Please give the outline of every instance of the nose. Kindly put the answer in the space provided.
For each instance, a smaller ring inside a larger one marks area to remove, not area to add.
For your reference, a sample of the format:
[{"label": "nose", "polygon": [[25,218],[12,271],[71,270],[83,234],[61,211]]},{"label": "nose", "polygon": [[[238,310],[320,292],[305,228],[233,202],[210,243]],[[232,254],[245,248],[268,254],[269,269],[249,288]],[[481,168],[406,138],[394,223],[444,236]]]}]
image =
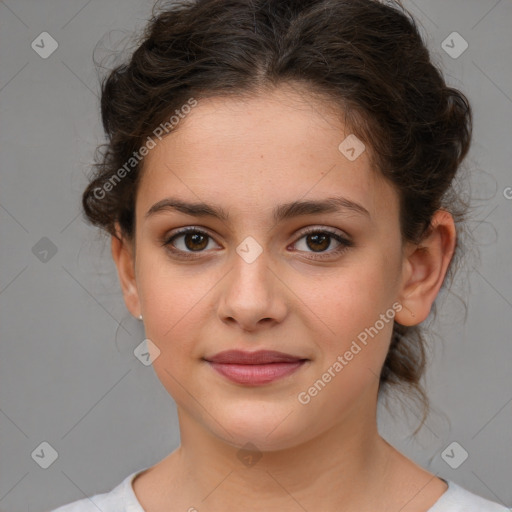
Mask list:
[{"label": "nose", "polygon": [[221,295],[218,310],[219,317],[223,322],[232,324],[244,331],[254,331],[260,328],[268,328],[283,321],[287,313],[286,288],[278,276],[266,251],[262,249],[257,256],[254,252],[248,258],[243,251],[244,247],[242,243],[238,251],[234,256],[232,269],[227,275],[220,291]]}]

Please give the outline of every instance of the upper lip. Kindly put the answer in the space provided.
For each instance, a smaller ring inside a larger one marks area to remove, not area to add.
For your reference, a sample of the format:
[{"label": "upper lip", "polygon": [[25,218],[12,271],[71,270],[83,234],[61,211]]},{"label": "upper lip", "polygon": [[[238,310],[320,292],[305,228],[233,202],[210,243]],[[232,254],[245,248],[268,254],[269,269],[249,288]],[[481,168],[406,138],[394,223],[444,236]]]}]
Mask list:
[{"label": "upper lip", "polygon": [[285,362],[290,363],[307,359],[296,356],[272,350],[261,350],[253,352],[249,352],[240,350],[226,350],[218,353],[211,357],[205,358],[207,361],[211,362],[233,364],[245,364],[249,365]]}]

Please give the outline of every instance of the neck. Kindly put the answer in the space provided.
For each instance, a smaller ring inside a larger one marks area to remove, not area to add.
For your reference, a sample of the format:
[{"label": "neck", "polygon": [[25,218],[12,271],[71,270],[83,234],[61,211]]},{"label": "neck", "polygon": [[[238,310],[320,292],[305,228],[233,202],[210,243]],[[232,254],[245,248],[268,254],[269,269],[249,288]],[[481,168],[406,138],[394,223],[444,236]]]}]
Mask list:
[{"label": "neck", "polygon": [[173,498],[168,497],[169,503],[176,502],[176,495],[182,496],[186,511],[193,505],[199,510],[206,507],[210,510],[233,510],[240,507],[249,512],[265,509],[298,510],[298,505],[306,510],[327,510],[346,511],[366,508],[368,496],[381,496],[385,493],[386,479],[393,448],[378,434],[375,416],[363,417],[359,414],[336,424],[330,429],[309,440],[291,448],[260,452],[256,450],[252,452],[231,444],[212,434],[182,409],[178,408],[181,432],[181,445],[162,462],[167,466],[167,482],[171,482]]}]

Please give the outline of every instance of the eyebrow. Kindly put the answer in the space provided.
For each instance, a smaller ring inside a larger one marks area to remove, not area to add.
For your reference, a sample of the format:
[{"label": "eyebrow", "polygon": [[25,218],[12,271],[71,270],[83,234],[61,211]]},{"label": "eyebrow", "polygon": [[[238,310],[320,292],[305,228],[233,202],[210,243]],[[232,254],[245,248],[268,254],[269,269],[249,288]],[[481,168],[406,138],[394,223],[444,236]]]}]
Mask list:
[{"label": "eyebrow", "polygon": [[[324,213],[336,213],[346,211],[353,212],[367,217],[371,220],[371,215],[365,207],[344,197],[331,197],[323,200],[295,201],[279,205],[273,209],[273,217],[275,222],[277,222],[299,216]],[[146,219],[151,216],[160,212],[167,211],[177,211],[189,215],[199,217],[210,217],[225,221],[229,221],[229,215],[222,207],[215,205],[202,202],[188,202],[175,198],[165,198],[152,206],[145,214]]]}]

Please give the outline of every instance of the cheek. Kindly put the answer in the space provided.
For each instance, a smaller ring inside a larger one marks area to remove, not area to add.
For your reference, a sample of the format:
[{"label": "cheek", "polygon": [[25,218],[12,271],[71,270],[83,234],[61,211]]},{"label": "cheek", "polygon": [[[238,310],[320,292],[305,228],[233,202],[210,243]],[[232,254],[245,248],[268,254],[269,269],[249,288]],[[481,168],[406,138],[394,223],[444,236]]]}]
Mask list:
[{"label": "cheek", "polygon": [[[153,370],[164,387],[178,404],[184,404],[191,399],[186,390],[191,388],[190,376],[194,365],[197,361],[196,353],[198,349],[197,342],[197,328],[205,321],[201,317],[201,298],[206,291],[197,291],[204,280],[196,280],[175,272],[171,275],[167,271],[158,270],[154,267],[152,272],[147,272],[145,278],[141,280],[141,290],[144,314],[145,336],[158,347],[159,353],[152,363]],[[194,395],[199,399],[201,393],[192,386]]]},{"label": "cheek", "polygon": [[[163,248],[155,249],[151,248],[139,255],[138,291],[142,309],[144,313],[144,323],[146,330],[146,336],[154,342],[163,353],[169,351],[169,347],[177,350],[187,345],[181,342],[186,341],[187,337],[183,332],[188,329],[189,335],[195,312],[201,295],[205,293],[197,290],[200,282],[185,271],[178,271],[167,259]],[[180,342],[175,344],[173,339]]]},{"label": "cheek", "polygon": [[[304,310],[303,318],[309,317],[309,327],[312,337],[311,341],[316,344],[316,349],[321,356],[323,365],[327,367],[335,361],[337,356],[349,351],[354,341],[362,348],[353,359],[378,370],[386,356],[393,327],[394,310],[392,306],[395,301],[396,291],[395,286],[396,278],[389,270],[389,260],[376,254],[374,258],[360,259],[357,264],[338,269],[334,272],[321,278],[316,277],[313,288],[309,279],[295,280],[294,290],[307,306]],[[354,346],[352,351],[357,352],[358,348]]]},{"label": "cheek", "polygon": [[169,261],[163,249],[149,249],[139,257],[140,270],[138,278],[139,294],[144,315],[145,334],[158,348],[160,352],[153,364],[156,374],[173,397],[179,397],[182,390],[180,383],[190,385],[190,372],[197,370],[197,365],[204,354],[205,341],[204,326],[211,324],[212,314],[212,296],[225,272],[207,271],[204,267],[191,265],[179,265]]},{"label": "cheek", "polygon": [[[187,348],[187,342],[194,330],[194,326],[199,320],[198,316],[201,310],[200,299],[206,292],[203,286],[205,280],[193,281],[190,277],[168,276],[155,272],[143,281],[141,288],[145,324],[147,336],[157,344],[161,350]],[[201,285],[201,290],[196,289]]]},{"label": "cheek", "polygon": [[[315,345],[315,366],[302,390],[299,400],[310,399],[309,408],[312,416],[326,416],[325,403],[330,403],[328,415],[332,421],[336,421],[370,389],[377,382],[387,354],[392,333],[395,310],[386,277],[378,269],[370,266],[355,272],[349,269],[345,272],[339,272],[323,282],[324,286],[318,286],[322,291],[310,292],[307,304],[311,321],[309,325],[309,338],[311,343]],[[303,286],[302,297],[306,292],[306,285]]]}]

